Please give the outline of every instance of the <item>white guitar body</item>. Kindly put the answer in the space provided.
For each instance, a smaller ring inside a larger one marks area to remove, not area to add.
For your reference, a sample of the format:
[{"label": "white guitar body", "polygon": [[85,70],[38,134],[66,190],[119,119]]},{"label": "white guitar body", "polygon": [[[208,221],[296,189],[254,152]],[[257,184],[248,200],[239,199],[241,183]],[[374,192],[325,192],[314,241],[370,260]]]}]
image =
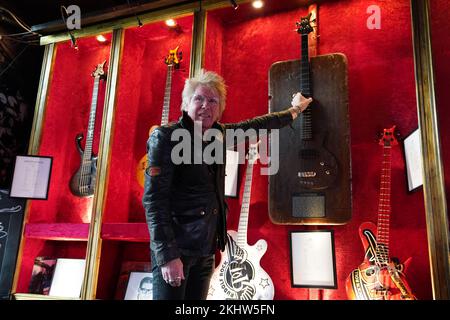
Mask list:
[{"label": "white guitar body", "polygon": [[237,246],[238,238],[238,233],[235,231],[228,231],[228,241],[226,249],[222,254],[220,263],[214,272],[211,280],[207,300],[272,300],[274,297],[274,286],[270,276],[260,267],[260,260],[267,250],[267,242],[262,239],[258,241],[252,246],[247,245],[241,246]]}]

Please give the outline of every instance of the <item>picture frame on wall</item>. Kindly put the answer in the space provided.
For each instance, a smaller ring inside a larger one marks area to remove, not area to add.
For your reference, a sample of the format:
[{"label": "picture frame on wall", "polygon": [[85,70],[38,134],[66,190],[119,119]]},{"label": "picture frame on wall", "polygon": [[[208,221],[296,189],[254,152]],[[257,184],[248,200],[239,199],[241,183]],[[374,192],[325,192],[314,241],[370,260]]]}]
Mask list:
[{"label": "picture frame on wall", "polygon": [[52,166],[52,162],[53,158],[48,156],[21,155],[17,155],[15,161],[12,184],[10,190],[9,198],[19,198],[47,200]]},{"label": "picture frame on wall", "polygon": [[420,132],[418,128],[417,128],[406,137],[403,141],[405,159],[406,167],[406,174],[408,189],[409,193],[418,190],[423,184],[422,158]]},{"label": "picture frame on wall", "polygon": [[153,300],[153,276],[152,272],[131,272],[128,279],[128,282],[124,300]]},{"label": "picture frame on wall", "polygon": [[334,230],[315,230],[311,231],[290,231],[291,287],[308,288],[337,289],[336,261],[334,241]]}]

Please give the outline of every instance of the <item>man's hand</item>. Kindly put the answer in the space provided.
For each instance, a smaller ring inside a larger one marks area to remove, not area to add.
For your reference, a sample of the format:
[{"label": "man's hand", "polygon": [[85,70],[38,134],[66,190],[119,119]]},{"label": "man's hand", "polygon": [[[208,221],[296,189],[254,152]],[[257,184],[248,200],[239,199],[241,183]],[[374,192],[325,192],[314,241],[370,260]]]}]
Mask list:
[{"label": "man's hand", "polygon": [[183,264],[180,258],[179,258],[172,260],[161,266],[161,271],[163,279],[170,285],[174,287],[178,287],[181,285],[181,281],[185,279],[183,269]]},{"label": "man's hand", "polygon": [[292,107],[290,108],[289,109],[292,115],[293,119],[295,119],[298,115],[299,114],[305,110],[312,101],[312,98],[306,98],[299,92],[298,92],[293,95],[293,98],[291,102]]}]

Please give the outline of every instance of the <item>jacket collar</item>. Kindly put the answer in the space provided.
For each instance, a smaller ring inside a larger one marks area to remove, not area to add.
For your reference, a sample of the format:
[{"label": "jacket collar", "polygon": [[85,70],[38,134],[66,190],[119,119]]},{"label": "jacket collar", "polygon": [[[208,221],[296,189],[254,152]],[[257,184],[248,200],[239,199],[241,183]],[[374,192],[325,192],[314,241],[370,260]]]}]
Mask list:
[{"label": "jacket collar", "polygon": [[[179,118],[179,122],[182,127],[186,129],[190,132],[193,132],[194,128],[194,122],[191,118],[187,113],[187,112],[183,110],[182,113],[181,117]],[[214,122],[212,126],[212,128],[214,128],[218,129],[222,131],[222,127],[218,122]]]}]

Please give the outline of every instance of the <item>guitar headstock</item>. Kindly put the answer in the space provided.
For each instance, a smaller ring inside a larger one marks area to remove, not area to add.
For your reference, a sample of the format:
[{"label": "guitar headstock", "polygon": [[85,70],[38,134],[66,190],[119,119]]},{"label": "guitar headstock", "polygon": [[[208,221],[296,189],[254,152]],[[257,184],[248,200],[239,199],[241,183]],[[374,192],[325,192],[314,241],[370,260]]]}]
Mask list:
[{"label": "guitar headstock", "polygon": [[97,78],[105,78],[106,76],[105,68],[106,60],[104,62],[97,65],[95,69],[92,73],[92,77]]},{"label": "guitar headstock", "polygon": [[167,65],[171,65],[175,67],[175,68],[179,68],[179,65],[182,59],[182,51],[178,52],[179,47],[178,45],[175,49],[171,50],[169,50],[169,54],[165,57],[165,62]]},{"label": "guitar headstock", "polygon": [[394,146],[398,144],[398,141],[396,137],[397,134],[395,129],[396,127],[395,125],[388,129],[384,129],[381,137],[379,140],[379,145],[386,146]]},{"label": "guitar headstock", "polygon": [[260,158],[258,150],[258,146],[260,142],[259,140],[257,143],[251,144],[249,145],[249,149],[247,157],[249,165],[250,164],[254,164],[256,161],[256,160]]},{"label": "guitar headstock", "polygon": [[297,29],[296,29],[299,34],[303,35],[307,35],[312,32],[313,32],[313,26],[310,24],[316,20],[310,20],[313,13],[309,13],[308,16],[300,18],[300,22],[296,22]]}]

